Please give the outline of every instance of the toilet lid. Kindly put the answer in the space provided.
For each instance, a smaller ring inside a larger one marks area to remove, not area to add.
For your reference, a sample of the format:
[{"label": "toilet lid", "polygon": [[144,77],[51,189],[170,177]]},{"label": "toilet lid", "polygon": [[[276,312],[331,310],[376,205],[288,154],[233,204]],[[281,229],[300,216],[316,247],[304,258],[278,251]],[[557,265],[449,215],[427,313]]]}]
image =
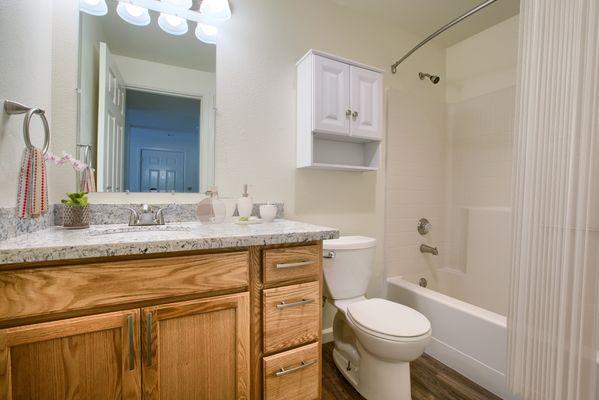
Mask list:
[{"label": "toilet lid", "polygon": [[375,298],[350,304],[347,309],[353,321],[370,331],[393,337],[414,337],[423,335],[430,331],[431,327],[430,323],[426,317],[417,311],[403,305],[388,300]]}]

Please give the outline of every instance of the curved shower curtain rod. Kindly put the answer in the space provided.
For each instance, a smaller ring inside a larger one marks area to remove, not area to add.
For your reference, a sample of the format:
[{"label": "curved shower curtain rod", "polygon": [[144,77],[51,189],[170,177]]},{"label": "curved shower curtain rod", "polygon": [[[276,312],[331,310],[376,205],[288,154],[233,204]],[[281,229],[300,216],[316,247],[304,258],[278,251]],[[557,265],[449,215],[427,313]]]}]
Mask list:
[{"label": "curved shower curtain rod", "polygon": [[464,14],[456,18],[447,24],[437,30],[422,41],[391,66],[391,70],[394,75],[397,70],[398,65],[401,63],[416,51],[430,41],[445,31],[472,15],[486,7],[497,1],[498,0],[488,0],[468,11]]}]

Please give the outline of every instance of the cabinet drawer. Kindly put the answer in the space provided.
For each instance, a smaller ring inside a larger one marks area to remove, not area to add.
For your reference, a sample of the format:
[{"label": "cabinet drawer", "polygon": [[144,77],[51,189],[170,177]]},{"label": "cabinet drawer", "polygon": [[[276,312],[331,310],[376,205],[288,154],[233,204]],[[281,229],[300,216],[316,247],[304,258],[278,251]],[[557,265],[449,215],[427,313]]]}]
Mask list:
[{"label": "cabinet drawer", "polygon": [[264,382],[264,400],[277,400],[281,399],[290,400],[313,400],[319,398],[320,386],[320,343],[314,343],[312,344],[264,358],[263,360]]},{"label": "cabinet drawer", "polygon": [[162,298],[248,287],[248,252],[225,253],[118,261],[58,267],[51,267],[0,272],[0,322],[14,319],[43,316],[112,305],[134,303]]},{"label": "cabinet drawer", "polygon": [[313,282],[269,289],[263,291],[263,336],[265,353],[272,353],[313,341],[319,338],[321,307],[320,285],[318,281]]},{"label": "cabinet drawer", "polygon": [[264,283],[268,284],[290,280],[304,278],[311,278],[318,279],[321,268],[321,253],[319,245],[312,245],[308,246],[303,246],[287,248],[264,250],[263,269]]}]

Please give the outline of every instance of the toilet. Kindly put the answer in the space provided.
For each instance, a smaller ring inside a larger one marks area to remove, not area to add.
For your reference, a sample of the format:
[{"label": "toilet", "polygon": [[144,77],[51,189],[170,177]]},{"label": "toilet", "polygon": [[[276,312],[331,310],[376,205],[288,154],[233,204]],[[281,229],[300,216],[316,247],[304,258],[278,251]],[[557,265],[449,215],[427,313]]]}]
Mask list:
[{"label": "toilet", "polygon": [[431,337],[431,325],[427,318],[419,312],[403,305],[380,298],[367,299],[365,295],[372,272],[376,243],[376,239],[360,236],[344,236],[337,239],[323,241],[325,292],[328,301],[337,308],[333,326],[334,345],[333,358],[338,369],[356,390],[368,400],[411,400],[410,375],[409,363],[421,356]]}]

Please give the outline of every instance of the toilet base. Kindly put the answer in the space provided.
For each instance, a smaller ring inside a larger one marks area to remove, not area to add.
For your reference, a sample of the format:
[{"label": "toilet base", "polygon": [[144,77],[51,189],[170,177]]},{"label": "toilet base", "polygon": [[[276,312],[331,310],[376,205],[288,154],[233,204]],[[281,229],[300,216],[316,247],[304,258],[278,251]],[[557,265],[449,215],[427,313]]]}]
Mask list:
[{"label": "toilet base", "polygon": [[359,366],[351,362],[348,358],[343,355],[344,354],[335,347],[333,350],[333,359],[336,366],[341,373],[348,382],[358,391],[358,376]]},{"label": "toilet base", "polygon": [[358,342],[357,344],[360,355],[360,362],[357,364],[349,360],[344,353],[335,347],[333,350],[333,359],[336,366],[347,381],[364,397],[368,400],[411,400],[410,366],[408,362],[387,362],[373,356],[364,349]]},{"label": "toilet base", "polygon": [[411,393],[410,370],[410,366],[409,362],[389,362],[375,357],[363,348],[363,346],[357,340],[357,345],[360,356],[360,363],[358,385],[356,388],[361,395],[369,400],[412,400]]}]

